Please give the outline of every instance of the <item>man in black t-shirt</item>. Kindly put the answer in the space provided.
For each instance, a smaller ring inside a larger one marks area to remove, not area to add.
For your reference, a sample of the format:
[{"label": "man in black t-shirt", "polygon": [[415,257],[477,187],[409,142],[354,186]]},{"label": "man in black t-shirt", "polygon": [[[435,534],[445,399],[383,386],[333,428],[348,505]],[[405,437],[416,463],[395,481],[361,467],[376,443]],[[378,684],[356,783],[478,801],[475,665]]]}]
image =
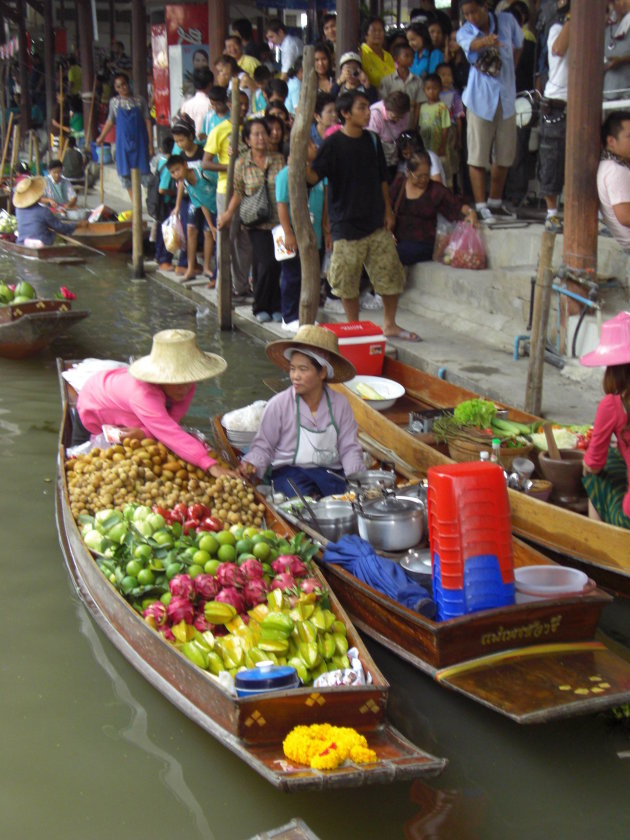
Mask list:
[{"label": "man in black t-shirt", "polygon": [[395,321],[399,297],[404,287],[404,271],[397,254],[393,233],[395,219],[389,199],[386,165],[380,139],[373,133],[365,130],[370,118],[369,101],[363,92],[353,91],[342,94],[337,100],[336,106],[342,125],[341,129],[323,141],[312,164],[307,165],[307,179],[310,185],[328,177],[328,211],[333,242],[333,250],[328,278],[334,294],[342,299],[348,321],[359,321],[359,289],[361,273],[364,265],[377,294],[383,297],[384,333],[387,337],[418,341],[418,335],[401,328]]}]

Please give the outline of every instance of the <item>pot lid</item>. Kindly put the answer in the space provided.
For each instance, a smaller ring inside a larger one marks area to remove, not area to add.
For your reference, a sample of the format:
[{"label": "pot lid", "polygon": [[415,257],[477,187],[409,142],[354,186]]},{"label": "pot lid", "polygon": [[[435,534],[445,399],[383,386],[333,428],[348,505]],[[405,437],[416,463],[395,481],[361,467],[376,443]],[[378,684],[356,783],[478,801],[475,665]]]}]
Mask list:
[{"label": "pot lid", "polygon": [[237,688],[262,691],[266,689],[276,689],[295,686],[297,679],[297,673],[294,667],[286,666],[279,666],[270,661],[258,662],[257,667],[238,672],[235,676],[235,684]]},{"label": "pot lid", "polygon": [[389,470],[380,469],[376,469],[372,470],[366,470],[350,474],[345,478],[349,482],[358,482],[356,483],[375,481],[386,481],[393,484],[395,481],[395,473]]},{"label": "pot lid", "polygon": [[408,498],[402,498],[394,496],[387,496],[364,503],[364,511],[371,516],[390,516],[393,514],[401,514],[416,511],[420,507],[419,500]]}]

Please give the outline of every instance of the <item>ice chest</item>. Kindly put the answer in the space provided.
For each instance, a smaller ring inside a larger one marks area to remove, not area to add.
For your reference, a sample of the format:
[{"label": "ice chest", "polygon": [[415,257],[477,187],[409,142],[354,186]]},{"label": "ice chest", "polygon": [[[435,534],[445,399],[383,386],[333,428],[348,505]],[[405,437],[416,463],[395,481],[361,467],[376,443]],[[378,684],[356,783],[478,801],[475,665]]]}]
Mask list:
[{"label": "ice chest", "polygon": [[358,322],[332,323],[320,325],[337,334],[340,354],[354,365],[358,374],[381,376],[384,360],[386,339],[380,327],[369,321],[356,321]]}]

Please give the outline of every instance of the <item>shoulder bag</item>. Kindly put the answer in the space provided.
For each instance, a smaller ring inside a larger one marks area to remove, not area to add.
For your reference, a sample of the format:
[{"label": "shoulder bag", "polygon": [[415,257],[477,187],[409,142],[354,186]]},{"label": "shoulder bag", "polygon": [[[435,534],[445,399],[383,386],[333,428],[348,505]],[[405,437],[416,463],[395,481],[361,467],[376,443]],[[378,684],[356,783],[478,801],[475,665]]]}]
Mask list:
[{"label": "shoulder bag", "polygon": [[239,212],[242,224],[246,227],[256,227],[270,220],[272,215],[272,207],[268,192],[267,181],[267,167],[264,172],[264,183],[253,195],[242,197]]}]

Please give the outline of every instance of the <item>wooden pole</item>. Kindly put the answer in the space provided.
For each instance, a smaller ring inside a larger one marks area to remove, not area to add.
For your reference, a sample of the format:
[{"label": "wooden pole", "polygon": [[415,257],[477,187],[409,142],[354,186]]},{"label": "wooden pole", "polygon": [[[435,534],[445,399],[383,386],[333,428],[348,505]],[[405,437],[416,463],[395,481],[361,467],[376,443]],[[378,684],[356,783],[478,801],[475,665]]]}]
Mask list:
[{"label": "wooden pole", "polygon": [[0,180],[4,179],[4,170],[7,153],[11,136],[12,126],[13,126],[14,112],[11,112],[9,116],[5,137],[0,165]]},{"label": "wooden pole", "polygon": [[44,70],[46,113],[46,124],[50,133],[51,125],[51,120],[54,114],[55,107],[54,60],[53,3],[44,3]]},{"label": "wooden pole", "polygon": [[[101,145],[97,148],[99,148],[99,182],[100,198],[99,202],[101,205],[104,204],[104,174],[103,151],[104,147]],[[86,175],[87,178],[87,172]]]},{"label": "wooden pole", "polygon": [[83,115],[85,140],[87,147],[88,139],[92,134],[92,123],[94,111],[93,105],[95,90],[95,77],[93,61],[93,35],[94,31],[92,9],[92,3],[88,0],[81,0],[77,4],[78,21],[81,34],[81,38],[79,43],[81,70]]},{"label": "wooden pole", "polygon": [[31,119],[31,104],[29,80],[28,59],[28,53],[26,39],[26,5],[25,0],[16,0],[16,4],[18,37],[18,53],[20,90],[20,113],[21,135],[25,136],[30,127]]},{"label": "wooden pole", "polygon": [[[231,283],[230,232],[230,225],[221,229],[218,234],[220,238],[220,263],[218,275],[217,294],[217,302],[219,326],[221,330],[230,330],[232,326],[231,297],[232,291]],[[230,143],[231,147],[231,153],[228,164],[226,190],[226,209],[233,194],[234,168],[238,155],[240,112],[240,92],[238,78],[234,77],[232,81],[231,119],[232,127]]]},{"label": "wooden pole", "polygon": [[131,168],[131,175],[132,201],[132,259],[134,275],[135,278],[144,278],[143,250],[142,198],[141,187],[141,178],[139,168]]},{"label": "wooden pole", "polygon": [[64,125],[64,104],[63,81],[63,69],[60,65],[59,72],[59,117],[59,131],[58,156],[61,160],[63,155],[64,141],[63,129]]},{"label": "wooden pole", "polygon": [[543,231],[536,279],[530,343],[529,366],[526,384],[525,409],[529,413],[540,415],[541,411],[544,359],[553,275],[551,267],[556,235],[550,232]]},{"label": "wooden pole", "polygon": [[300,324],[313,324],[316,318],[320,295],[320,262],[315,233],[311,222],[308,204],[307,186],[304,175],[306,167],[308,148],[318,85],[317,77],[314,68],[314,47],[306,46],[303,55],[303,78],[290,141],[289,182],[289,195],[292,222],[296,237],[301,266],[301,285],[299,315]]},{"label": "wooden pole", "polygon": [[227,0],[208,0],[208,42],[211,66],[224,51],[224,42],[229,30],[229,13]]},{"label": "wooden pole", "polygon": [[34,151],[35,159],[36,175],[41,175],[41,166],[40,159],[39,144],[37,135],[35,131],[32,131],[34,143]]},{"label": "wooden pole", "polygon": [[85,147],[86,151],[89,151],[92,137],[96,97],[96,87],[97,81],[95,73],[90,97],[90,109],[87,123],[85,126]]},{"label": "wooden pole", "polygon": [[[335,52],[338,63],[340,57],[347,51],[355,51],[358,45],[359,21],[359,4],[354,0],[338,0],[337,5],[337,33],[336,48]],[[339,73],[339,68],[337,65],[337,70]]]},{"label": "wooden pole", "polygon": [[146,44],[147,40],[146,11],[144,0],[132,0],[131,15],[132,26],[131,31],[131,44],[132,70],[134,94],[147,100],[147,57]]},{"label": "wooden pole", "polygon": [[10,195],[7,209],[10,210],[12,201],[13,187],[15,168],[16,167],[19,153],[20,137],[20,128],[19,124],[16,124],[13,129],[11,157],[9,183],[9,191]]}]

